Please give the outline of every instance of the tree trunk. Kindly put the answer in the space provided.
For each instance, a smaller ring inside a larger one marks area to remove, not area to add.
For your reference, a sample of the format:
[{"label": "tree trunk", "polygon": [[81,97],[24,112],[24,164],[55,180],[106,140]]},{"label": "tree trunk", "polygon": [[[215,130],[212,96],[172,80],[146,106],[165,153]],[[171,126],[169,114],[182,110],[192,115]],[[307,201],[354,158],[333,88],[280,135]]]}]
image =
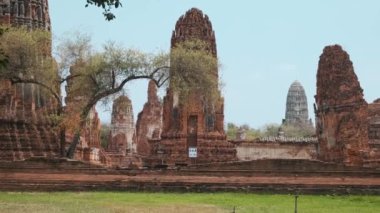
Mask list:
[{"label": "tree trunk", "polygon": [[71,143],[69,148],[67,152],[67,157],[71,159],[73,158],[78,144],[79,144],[81,132],[82,132],[82,129],[84,129],[86,124],[87,116],[91,108],[92,107],[86,107],[83,111],[82,113],[80,122],[79,126],[74,135],[73,141]]},{"label": "tree trunk", "polygon": [[67,152],[67,158],[73,159],[77,145],[79,144],[81,131],[79,130],[75,133],[72,143],[71,142],[70,146]]},{"label": "tree trunk", "polygon": [[66,155],[65,144],[66,146],[66,128],[62,127],[60,130],[60,153],[61,157],[65,157]]}]

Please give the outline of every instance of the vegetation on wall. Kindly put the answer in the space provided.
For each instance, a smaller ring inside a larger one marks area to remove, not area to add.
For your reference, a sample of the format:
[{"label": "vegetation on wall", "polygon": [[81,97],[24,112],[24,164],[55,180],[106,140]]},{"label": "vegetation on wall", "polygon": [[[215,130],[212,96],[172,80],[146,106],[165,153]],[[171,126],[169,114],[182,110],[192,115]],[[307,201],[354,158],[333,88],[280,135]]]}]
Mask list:
[{"label": "vegetation on wall", "polygon": [[267,124],[262,127],[257,129],[253,128],[246,124],[240,126],[233,123],[229,123],[228,122],[226,132],[228,140],[235,140],[239,131],[244,132],[245,136],[246,136],[246,140],[252,140],[263,137],[275,137],[279,135],[280,129],[285,137],[310,137],[315,136],[315,129],[311,126],[307,125],[303,126],[281,125],[277,124]]}]

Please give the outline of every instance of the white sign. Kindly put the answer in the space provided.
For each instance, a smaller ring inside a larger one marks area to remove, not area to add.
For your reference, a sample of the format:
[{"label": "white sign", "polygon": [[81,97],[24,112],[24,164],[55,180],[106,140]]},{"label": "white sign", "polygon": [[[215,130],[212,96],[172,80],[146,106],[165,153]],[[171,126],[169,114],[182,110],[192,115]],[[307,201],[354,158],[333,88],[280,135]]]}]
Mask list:
[{"label": "white sign", "polygon": [[189,147],[189,158],[197,158],[197,148],[193,147]]}]

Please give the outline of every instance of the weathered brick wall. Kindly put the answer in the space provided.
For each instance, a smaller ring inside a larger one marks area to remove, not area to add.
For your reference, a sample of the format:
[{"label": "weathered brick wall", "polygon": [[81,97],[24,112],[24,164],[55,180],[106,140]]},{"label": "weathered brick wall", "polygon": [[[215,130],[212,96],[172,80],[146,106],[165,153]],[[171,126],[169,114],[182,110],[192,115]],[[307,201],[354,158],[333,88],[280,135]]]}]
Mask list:
[{"label": "weathered brick wall", "polygon": [[240,141],[230,141],[235,144],[237,152],[237,157],[239,161],[247,161],[263,159],[307,159],[311,160],[313,159],[317,159],[317,142],[316,138],[299,138],[299,140],[290,140],[290,137],[289,140],[266,140]]},{"label": "weathered brick wall", "polygon": [[317,76],[316,112],[317,120],[317,134],[319,141],[319,158],[325,161],[329,161],[351,165],[360,165],[365,157],[364,153],[368,153],[368,127],[367,123],[368,111],[368,106],[363,97],[363,91],[361,87],[348,54],[338,45],[334,45],[325,47],[319,61]]},{"label": "weathered brick wall", "polygon": [[[35,85],[29,84],[23,84],[11,85],[10,81],[0,80],[0,161],[11,161],[27,159],[34,156],[55,157],[59,155],[59,144],[57,134],[50,120],[50,115],[56,113],[57,105],[54,99],[50,98],[51,96]],[[47,0],[30,1],[24,0],[17,1],[13,4],[8,0],[0,0],[0,25],[22,26],[50,30],[50,21]]]}]

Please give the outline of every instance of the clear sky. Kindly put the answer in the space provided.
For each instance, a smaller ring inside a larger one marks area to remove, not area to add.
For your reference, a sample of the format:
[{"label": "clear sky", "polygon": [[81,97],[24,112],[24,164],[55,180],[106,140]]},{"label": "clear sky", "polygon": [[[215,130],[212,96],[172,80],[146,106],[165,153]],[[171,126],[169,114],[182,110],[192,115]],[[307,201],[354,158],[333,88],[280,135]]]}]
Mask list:
[{"label": "clear sky", "polygon": [[[169,50],[171,34],[177,19],[192,7],[197,7],[210,17],[216,35],[218,52],[218,56],[222,64],[221,75],[224,83],[223,94],[225,98],[225,122],[232,122],[238,124],[247,124],[257,128],[269,123],[280,123],[285,114],[286,95],[289,87],[294,80],[298,80],[304,86],[308,100],[310,117],[314,118],[313,105],[316,92],[316,75],[319,57],[325,45],[340,44],[349,53],[368,103],[380,97],[380,0],[374,0],[260,0],[123,0],[123,7],[114,11],[117,17],[114,21],[108,22],[103,19],[101,8],[84,8],[86,0],[50,0],[50,13],[54,36],[59,37],[71,31],[83,31],[91,34],[95,46],[100,47],[105,42],[110,40],[122,43],[126,46],[138,48],[146,51]],[[146,99],[147,82],[135,82],[128,86],[128,93],[132,101],[136,118]],[[109,122],[109,112],[100,111],[102,121]]]}]

